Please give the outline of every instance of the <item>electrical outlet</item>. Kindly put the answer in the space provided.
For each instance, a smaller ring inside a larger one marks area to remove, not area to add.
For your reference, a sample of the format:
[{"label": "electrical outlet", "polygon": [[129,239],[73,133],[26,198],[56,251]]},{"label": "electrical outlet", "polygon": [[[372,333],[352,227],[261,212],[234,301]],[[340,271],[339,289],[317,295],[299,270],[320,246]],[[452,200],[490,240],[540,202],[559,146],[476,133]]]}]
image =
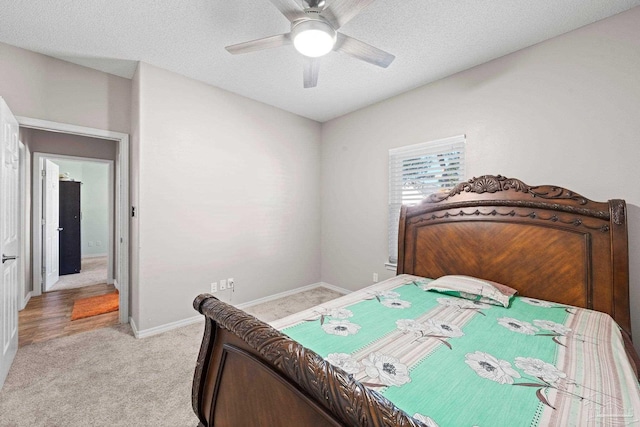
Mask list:
[{"label": "electrical outlet", "polygon": [[373,282],[376,283],[378,282],[378,273],[373,273]]},{"label": "electrical outlet", "polygon": [[227,280],[224,279],[220,281],[220,289],[221,291],[226,290],[227,286]]},{"label": "electrical outlet", "polygon": [[96,241],[96,246],[100,247],[102,244],[102,242],[100,241]]},{"label": "electrical outlet", "polygon": [[233,278],[229,278],[227,279],[228,287],[228,288],[233,289],[234,287],[234,280]]},{"label": "electrical outlet", "polygon": [[93,247],[94,246],[94,242],[93,241],[89,241],[88,244],[89,247]]},{"label": "electrical outlet", "polygon": [[218,286],[217,282],[212,282],[211,285],[211,293],[216,293],[218,290]]}]

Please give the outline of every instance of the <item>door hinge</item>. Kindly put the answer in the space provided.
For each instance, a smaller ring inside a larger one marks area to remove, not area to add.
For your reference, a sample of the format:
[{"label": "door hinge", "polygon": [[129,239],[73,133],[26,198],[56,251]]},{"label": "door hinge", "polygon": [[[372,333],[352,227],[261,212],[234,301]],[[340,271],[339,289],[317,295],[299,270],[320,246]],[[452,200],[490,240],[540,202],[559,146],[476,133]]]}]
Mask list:
[{"label": "door hinge", "polygon": [[44,169],[41,171],[42,177],[46,177],[46,170]]}]

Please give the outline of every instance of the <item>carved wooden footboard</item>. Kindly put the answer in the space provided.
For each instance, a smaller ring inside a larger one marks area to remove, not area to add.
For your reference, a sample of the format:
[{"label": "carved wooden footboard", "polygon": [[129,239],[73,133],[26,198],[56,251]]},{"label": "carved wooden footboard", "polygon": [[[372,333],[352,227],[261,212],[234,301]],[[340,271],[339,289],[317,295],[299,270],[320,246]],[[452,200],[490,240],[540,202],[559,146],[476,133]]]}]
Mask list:
[{"label": "carved wooden footboard", "polygon": [[200,420],[200,426],[267,426],[271,427],[330,426],[379,426],[424,427],[424,424],[407,415],[384,397],[360,384],[339,368],[334,367],[317,354],[287,337],[267,324],[244,312],[218,300],[211,295],[205,294],[195,298],[194,308],[204,315],[206,320],[204,337],[195,372],[192,397],[193,408]]}]

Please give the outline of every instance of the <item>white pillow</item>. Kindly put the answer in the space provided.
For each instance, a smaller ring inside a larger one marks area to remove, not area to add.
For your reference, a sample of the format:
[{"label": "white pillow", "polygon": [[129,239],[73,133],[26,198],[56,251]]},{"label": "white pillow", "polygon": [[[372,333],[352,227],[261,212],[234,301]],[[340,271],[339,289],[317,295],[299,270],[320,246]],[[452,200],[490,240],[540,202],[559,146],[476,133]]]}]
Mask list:
[{"label": "white pillow", "polygon": [[493,281],[462,275],[446,275],[421,286],[425,290],[434,291],[475,301],[496,305],[500,305],[508,308],[511,300],[518,291],[510,287]]}]

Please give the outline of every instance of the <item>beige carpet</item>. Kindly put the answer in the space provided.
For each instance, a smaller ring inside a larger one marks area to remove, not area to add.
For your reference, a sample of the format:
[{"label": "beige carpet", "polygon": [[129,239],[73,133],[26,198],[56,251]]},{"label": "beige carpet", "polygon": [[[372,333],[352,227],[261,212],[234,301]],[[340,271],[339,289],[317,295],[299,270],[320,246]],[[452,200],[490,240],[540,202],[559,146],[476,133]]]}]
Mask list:
[{"label": "beige carpet", "polygon": [[249,307],[243,310],[266,322],[270,322],[287,316],[323,303],[324,302],[343,296],[341,293],[322,287],[302,292],[283,298]]},{"label": "beige carpet", "polygon": [[[143,339],[135,339],[127,325],[97,330],[26,346],[19,349],[3,389],[0,392],[0,426],[196,426],[198,421],[191,408],[191,383],[204,325],[199,323]],[[323,288],[317,288],[288,297],[245,309],[263,320],[270,321],[335,298],[342,294]]]},{"label": "beige carpet", "polygon": [[59,281],[54,284],[50,291],[54,291],[78,288],[107,282],[107,273],[108,259],[105,255],[104,257],[83,258],[81,262],[81,273],[61,275]]}]

